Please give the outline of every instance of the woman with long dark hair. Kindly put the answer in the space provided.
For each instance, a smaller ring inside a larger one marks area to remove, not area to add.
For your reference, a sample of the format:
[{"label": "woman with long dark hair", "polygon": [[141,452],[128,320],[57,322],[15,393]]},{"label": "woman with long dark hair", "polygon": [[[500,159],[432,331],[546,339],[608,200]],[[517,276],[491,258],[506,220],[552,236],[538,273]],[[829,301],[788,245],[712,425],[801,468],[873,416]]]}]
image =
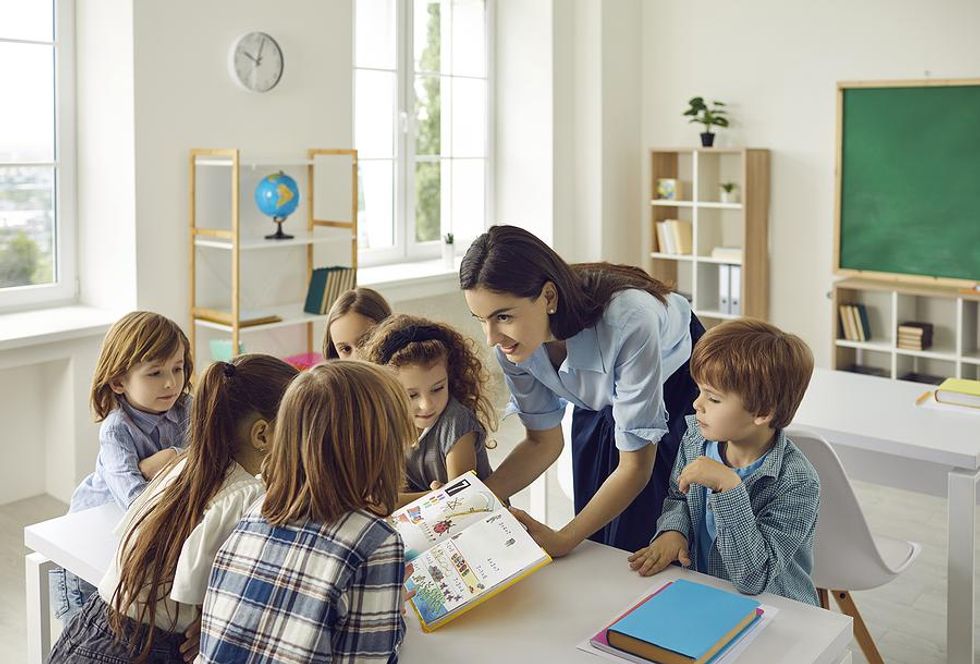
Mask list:
[{"label": "woman with long dark hair", "polygon": [[704,330],[685,299],[637,267],[604,263],[569,265],[553,250],[526,230],[510,226],[493,226],[473,243],[461,263],[460,285],[472,314],[481,322],[511,391],[511,404],[526,427],[526,436],[486,482],[501,498],[508,498],[530,484],[557,459],[564,445],[560,424],[566,401],[574,404],[572,436],[575,518],[557,532],[520,511],[515,512],[537,541],[553,556],[565,555],[586,538],[630,551],[645,547],[655,532],[673,463],[698,391],[688,367],[692,347]]}]

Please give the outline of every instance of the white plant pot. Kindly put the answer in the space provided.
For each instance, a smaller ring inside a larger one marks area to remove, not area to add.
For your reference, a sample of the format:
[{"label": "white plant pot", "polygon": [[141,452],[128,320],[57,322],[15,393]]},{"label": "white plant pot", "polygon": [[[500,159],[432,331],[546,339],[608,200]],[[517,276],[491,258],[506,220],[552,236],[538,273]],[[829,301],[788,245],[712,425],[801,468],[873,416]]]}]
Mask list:
[{"label": "white plant pot", "polygon": [[455,244],[442,243],[442,260],[445,268],[451,270],[455,269]]},{"label": "white plant pot", "polygon": [[738,203],[738,194],[736,191],[728,192],[722,190],[720,199],[722,203]]}]

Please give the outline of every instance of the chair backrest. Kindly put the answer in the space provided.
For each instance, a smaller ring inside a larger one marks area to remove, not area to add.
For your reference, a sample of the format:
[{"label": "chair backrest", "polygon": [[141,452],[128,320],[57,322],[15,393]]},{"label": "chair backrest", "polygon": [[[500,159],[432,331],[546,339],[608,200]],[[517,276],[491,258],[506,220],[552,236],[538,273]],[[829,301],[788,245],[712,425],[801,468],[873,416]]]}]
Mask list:
[{"label": "chair backrest", "polygon": [[895,574],[883,560],[839,458],[829,443],[819,435],[808,431],[796,429],[787,431],[787,435],[805,455],[818,473],[821,483],[821,503],[814,543],[814,562],[812,577],[816,587],[843,590],[863,590],[877,587],[894,578]]}]

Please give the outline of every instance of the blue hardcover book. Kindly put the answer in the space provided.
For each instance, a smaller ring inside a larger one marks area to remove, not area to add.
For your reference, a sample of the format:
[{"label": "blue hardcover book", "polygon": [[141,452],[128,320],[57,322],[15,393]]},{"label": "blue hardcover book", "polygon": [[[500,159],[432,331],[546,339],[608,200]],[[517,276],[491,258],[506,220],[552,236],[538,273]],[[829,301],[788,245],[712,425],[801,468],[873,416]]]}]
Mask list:
[{"label": "blue hardcover book", "polygon": [[321,310],[328,277],[328,268],[315,268],[312,273],[304,308],[304,312],[312,314],[321,314],[325,313]]},{"label": "blue hardcover book", "polygon": [[758,617],[759,602],[741,595],[685,580],[677,580],[610,626],[607,631],[607,642],[615,648],[649,660],[666,664],[704,664],[734,639]]}]

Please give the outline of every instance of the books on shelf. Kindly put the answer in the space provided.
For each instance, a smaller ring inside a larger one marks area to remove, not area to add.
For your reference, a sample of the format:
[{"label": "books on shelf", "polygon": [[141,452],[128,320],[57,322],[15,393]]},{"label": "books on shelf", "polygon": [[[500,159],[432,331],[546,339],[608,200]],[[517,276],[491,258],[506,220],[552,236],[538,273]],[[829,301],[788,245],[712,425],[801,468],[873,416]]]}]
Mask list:
[{"label": "books on shelf", "polygon": [[716,663],[733,659],[758,633],[766,623],[765,616],[776,611],[748,597],[691,581],[680,579],[665,584],[639,602],[590,639],[589,645],[602,652],[633,662],[655,661],[671,664]]},{"label": "books on shelf", "polygon": [[856,364],[850,364],[845,370],[849,372],[886,378],[890,377],[889,371],[883,368]]},{"label": "books on shelf", "polygon": [[863,342],[871,340],[872,336],[868,314],[866,305],[859,303],[854,304],[843,304],[839,306],[839,314],[841,333],[846,340],[853,341]]},{"label": "books on shelf", "polygon": [[690,255],[693,250],[693,227],[690,221],[668,219],[656,223],[658,247],[661,253],[679,255]]},{"label": "books on shelf", "polygon": [[734,265],[723,264],[718,266],[718,292],[719,312],[738,316],[742,314],[741,299],[741,265]]},{"label": "books on shelf", "polygon": [[927,322],[907,321],[898,326],[897,344],[898,348],[909,350],[926,350],[932,346],[934,325]]},{"label": "books on shelf", "polygon": [[935,400],[941,403],[980,409],[980,381],[967,379],[946,378],[935,391]]},{"label": "books on shelf", "polygon": [[[280,316],[269,311],[263,310],[240,310],[238,324],[242,328],[278,322],[282,320]],[[233,325],[233,317],[230,311],[201,307],[194,307],[193,316],[200,320],[231,326]]]},{"label": "books on shelf", "polygon": [[337,297],[346,291],[354,287],[356,283],[356,270],[349,267],[334,266],[313,269],[304,307],[306,313],[322,315],[327,313]]},{"label": "books on shelf", "polygon": [[710,257],[713,259],[727,261],[731,263],[739,264],[742,262],[743,250],[739,247],[731,247],[717,246],[711,249]]},{"label": "books on shelf", "polygon": [[925,384],[939,385],[946,379],[943,377],[922,372],[910,371],[899,376],[898,379],[900,380]]},{"label": "books on shelf", "polygon": [[424,631],[429,632],[440,627],[551,562],[551,558],[531,537],[520,523],[484,484],[472,473],[468,473],[396,511],[387,520],[398,530],[404,540],[406,561],[410,563],[410,575],[405,587],[416,593],[411,601]]}]

